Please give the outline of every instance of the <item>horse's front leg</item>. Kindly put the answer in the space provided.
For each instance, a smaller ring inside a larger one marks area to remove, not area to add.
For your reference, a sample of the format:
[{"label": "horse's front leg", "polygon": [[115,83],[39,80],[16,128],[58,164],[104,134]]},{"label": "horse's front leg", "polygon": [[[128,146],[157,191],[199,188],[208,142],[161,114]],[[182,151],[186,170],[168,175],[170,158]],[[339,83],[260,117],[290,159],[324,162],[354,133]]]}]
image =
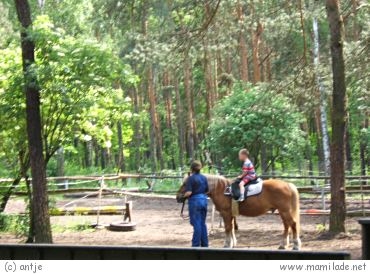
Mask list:
[{"label": "horse's front leg", "polygon": [[222,214],[224,222],[225,228],[225,242],[224,247],[227,248],[233,248],[235,245],[236,247],[236,240],[234,228],[234,218],[230,215],[232,214],[223,213],[225,214]]}]

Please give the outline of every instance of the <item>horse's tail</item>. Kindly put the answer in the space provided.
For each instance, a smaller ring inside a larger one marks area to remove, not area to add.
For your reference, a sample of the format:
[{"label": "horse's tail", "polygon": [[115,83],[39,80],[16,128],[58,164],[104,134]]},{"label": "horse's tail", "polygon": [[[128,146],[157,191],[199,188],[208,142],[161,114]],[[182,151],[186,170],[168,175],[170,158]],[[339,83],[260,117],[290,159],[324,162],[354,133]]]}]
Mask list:
[{"label": "horse's tail", "polygon": [[290,183],[289,182],[289,186],[292,192],[292,198],[291,202],[292,208],[292,216],[294,219],[298,233],[299,233],[300,229],[300,206],[299,193],[297,188],[294,184]]}]

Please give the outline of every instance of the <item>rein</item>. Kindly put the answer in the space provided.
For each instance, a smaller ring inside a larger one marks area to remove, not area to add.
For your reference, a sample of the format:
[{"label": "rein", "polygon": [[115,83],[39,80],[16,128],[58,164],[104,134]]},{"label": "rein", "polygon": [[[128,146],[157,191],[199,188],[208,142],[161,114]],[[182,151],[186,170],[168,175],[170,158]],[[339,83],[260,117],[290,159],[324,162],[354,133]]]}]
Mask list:
[{"label": "rein", "polygon": [[186,202],[186,198],[183,202],[181,210],[180,215],[181,216],[183,220],[185,220],[189,219],[189,216],[185,216],[184,214],[184,210]]}]

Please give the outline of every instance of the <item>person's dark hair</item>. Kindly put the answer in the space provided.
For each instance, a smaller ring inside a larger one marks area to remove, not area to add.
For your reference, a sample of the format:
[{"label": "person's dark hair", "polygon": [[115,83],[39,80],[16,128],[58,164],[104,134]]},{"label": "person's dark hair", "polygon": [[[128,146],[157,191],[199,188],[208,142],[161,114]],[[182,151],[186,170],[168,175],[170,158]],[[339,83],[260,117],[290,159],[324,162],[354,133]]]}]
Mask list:
[{"label": "person's dark hair", "polygon": [[249,157],[249,151],[246,149],[241,149],[239,152],[239,154],[245,155],[245,156]]},{"label": "person's dark hair", "polygon": [[191,164],[190,168],[193,173],[199,173],[202,167],[202,165],[200,161],[193,161]]}]

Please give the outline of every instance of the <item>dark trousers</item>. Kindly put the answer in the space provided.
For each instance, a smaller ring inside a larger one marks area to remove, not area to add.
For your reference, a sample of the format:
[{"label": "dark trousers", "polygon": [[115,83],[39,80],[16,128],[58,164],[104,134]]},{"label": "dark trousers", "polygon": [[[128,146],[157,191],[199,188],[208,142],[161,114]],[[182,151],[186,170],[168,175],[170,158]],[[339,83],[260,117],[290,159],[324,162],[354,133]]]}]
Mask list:
[{"label": "dark trousers", "polygon": [[192,243],[192,247],[208,247],[208,235],[206,223],[207,207],[207,199],[206,195],[198,195],[200,196],[191,197],[189,200],[189,210],[190,222],[194,229],[193,234]]}]

